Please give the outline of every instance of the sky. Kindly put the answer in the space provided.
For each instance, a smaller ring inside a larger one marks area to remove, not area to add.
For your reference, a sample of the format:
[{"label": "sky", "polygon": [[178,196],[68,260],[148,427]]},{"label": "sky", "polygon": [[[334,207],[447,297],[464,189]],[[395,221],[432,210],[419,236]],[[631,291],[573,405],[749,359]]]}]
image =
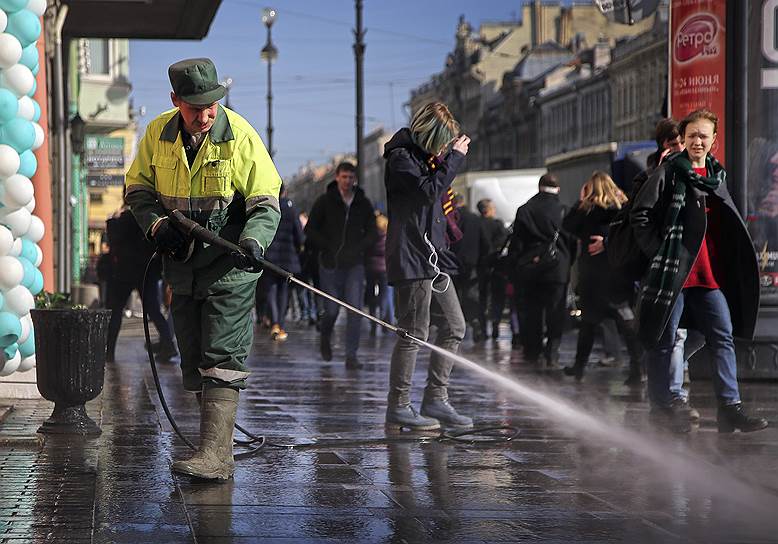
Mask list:
[{"label": "sky", "polygon": [[[207,56],[215,62],[221,80],[231,77],[230,105],[251,123],[265,141],[267,118],[267,66],[258,55],[268,36],[260,17],[264,7],[273,7],[278,14],[271,35],[280,55],[273,65],[273,144],[277,168],[283,177],[290,176],[307,162],[322,163],[335,153],[353,152],[355,148],[355,83],[353,50],[355,15],[353,0],[288,0],[271,3],[248,0],[222,0],[207,37],[200,41],[164,41],[130,40],[130,78],[133,89],[131,95],[136,111],[145,106],[146,115],[140,119],[141,129],[156,115],[170,108],[167,66],[184,58]],[[405,105],[409,99],[411,90],[442,70],[447,54],[454,49],[457,20],[462,13],[475,30],[481,22],[515,20],[520,14],[521,0],[364,0],[363,25],[365,29],[365,134],[382,125],[389,132],[406,125],[408,117]]]}]

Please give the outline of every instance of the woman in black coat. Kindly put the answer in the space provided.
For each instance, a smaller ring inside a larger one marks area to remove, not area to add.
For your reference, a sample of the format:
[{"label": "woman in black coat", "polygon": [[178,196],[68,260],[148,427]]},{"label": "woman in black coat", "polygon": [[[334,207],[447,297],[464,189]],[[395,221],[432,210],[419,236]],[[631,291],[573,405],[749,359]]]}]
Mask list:
[{"label": "woman in black coat", "polygon": [[565,368],[565,374],[581,379],[593,346],[596,328],[607,317],[614,318],[625,338],[630,357],[630,374],[626,383],[630,385],[641,384],[640,361],[642,354],[633,313],[630,304],[633,286],[631,282],[612,271],[607,258],[605,242],[609,225],[618,211],[627,200],[626,196],[615,184],[608,174],[596,170],[581,189],[580,200],[564,219],[563,228],[580,240],[582,250],[578,266],[578,289],[582,318],[579,331],[575,363],[572,367]]}]

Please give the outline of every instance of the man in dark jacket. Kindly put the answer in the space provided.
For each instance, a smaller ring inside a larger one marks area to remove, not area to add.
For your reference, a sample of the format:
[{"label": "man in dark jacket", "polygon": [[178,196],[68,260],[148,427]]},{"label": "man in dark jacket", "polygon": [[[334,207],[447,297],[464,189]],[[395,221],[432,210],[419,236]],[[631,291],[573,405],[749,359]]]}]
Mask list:
[{"label": "man in dark jacket", "polygon": [[[358,308],[362,307],[365,278],[365,252],[372,247],[377,238],[376,222],[373,207],[361,188],[357,187],[356,170],[352,163],[343,162],[336,169],[335,180],[328,185],[326,192],[315,201],[305,228],[305,234],[309,243],[315,244],[319,251],[319,282],[322,290]],[[331,335],[340,307],[332,301],[325,301],[325,314],[321,323],[320,350],[322,358],[326,361],[332,360]],[[357,356],[360,334],[360,316],[350,312],[347,318],[346,343],[346,367],[352,369],[361,367]]]},{"label": "man in dark jacket", "polygon": [[491,303],[492,338],[497,339],[499,335],[499,326],[505,302],[505,278],[495,268],[508,235],[502,220],[496,217],[496,208],[491,199],[482,199],[476,204],[481,216],[481,227],[488,244],[485,257],[480,264],[479,274],[479,318],[482,329],[482,336],[486,337],[486,312]]},{"label": "man in dark jacket", "polygon": [[[560,229],[565,210],[559,199],[560,186],[555,175],[546,173],[539,181],[539,192],[517,210],[510,246],[510,251],[514,261],[518,263],[514,272],[514,287],[517,299],[516,304],[519,312],[520,332],[526,361],[537,363],[543,351],[548,369],[558,367],[558,352],[563,330],[566,295],[573,252],[571,238]],[[556,262],[539,275],[532,273],[532,264],[523,264],[534,258],[544,258],[552,242],[556,250]],[[545,315],[547,342],[543,350],[543,323]]]},{"label": "man in dark jacket", "polygon": [[488,245],[480,218],[466,207],[464,197],[460,194],[455,194],[453,201],[454,206],[458,213],[457,225],[462,234],[462,238],[452,245],[452,249],[458,260],[458,273],[454,277],[454,283],[465,319],[471,325],[473,342],[478,343],[484,339],[483,329],[484,325],[479,318],[483,313],[479,308],[478,291],[478,267],[488,251]]}]

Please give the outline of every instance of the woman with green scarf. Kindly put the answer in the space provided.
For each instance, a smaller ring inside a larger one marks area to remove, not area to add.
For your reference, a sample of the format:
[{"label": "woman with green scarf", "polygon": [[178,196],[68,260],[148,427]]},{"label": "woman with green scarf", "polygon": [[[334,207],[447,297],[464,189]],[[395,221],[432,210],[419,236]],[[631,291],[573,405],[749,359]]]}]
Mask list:
[{"label": "woman with green scarf", "polygon": [[710,349],[714,390],[718,400],[718,432],[755,431],[767,427],[767,420],[749,416],[744,412],[738,391],[734,337],[750,340],[753,336],[759,303],[758,267],[753,243],[727,189],[726,170],[709,152],[716,139],[718,119],[715,113],[702,109],[690,113],[678,126],[687,150],[666,159],[641,188],[634,200],[630,218],[637,243],[651,262],[641,282],[636,310],[640,336],[647,350],[646,361],[651,414],[659,423],[679,432],[688,432],[691,428],[688,416],[688,406],[674,401],[670,391],[670,363],[676,331],[680,324],[699,330],[703,334]]}]

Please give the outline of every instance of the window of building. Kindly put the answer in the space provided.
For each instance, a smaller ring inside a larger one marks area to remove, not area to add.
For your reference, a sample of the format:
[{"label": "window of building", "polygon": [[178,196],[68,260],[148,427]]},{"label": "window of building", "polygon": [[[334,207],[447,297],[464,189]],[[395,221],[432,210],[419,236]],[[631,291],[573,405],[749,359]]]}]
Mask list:
[{"label": "window of building", "polygon": [[110,60],[110,41],[106,39],[85,39],[86,73],[92,75],[110,75],[110,69],[111,65]]}]

